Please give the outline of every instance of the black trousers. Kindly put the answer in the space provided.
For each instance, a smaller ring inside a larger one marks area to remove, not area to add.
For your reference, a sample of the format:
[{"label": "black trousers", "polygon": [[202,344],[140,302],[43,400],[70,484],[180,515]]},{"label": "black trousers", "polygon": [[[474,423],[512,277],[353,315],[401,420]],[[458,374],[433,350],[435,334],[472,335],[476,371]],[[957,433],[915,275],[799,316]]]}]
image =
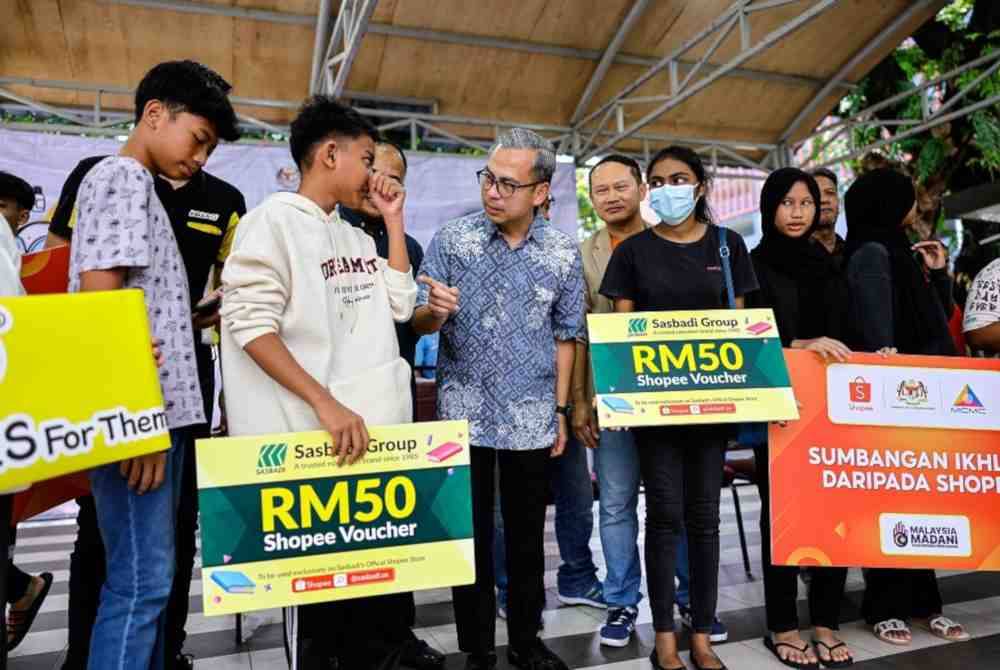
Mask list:
[{"label": "black trousers", "polygon": [[[760,527],[766,614],[768,630],[773,633],[782,633],[799,630],[797,604],[799,567],[772,565],[771,546],[770,497],[768,470],[769,459],[767,445],[759,445],[754,450],[759,492],[761,500]],[[810,568],[811,577],[808,589],[808,597],[811,625],[839,630],[840,610],[846,584],[847,568]]]},{"label": "black trousers", "polygon": [[710,634],[717,604],[719,557],[719,506],[723,471],[726,428],[710,425],[644,428],[636,430],[641,474],[645,484],[646,512],[646,531],[645,554],[648,588],[655,632],[670,632],[674,631],[674,618],[676,550],[680,531],[686,529],[690,570],[690,598],[695,632]]},{"label": "black trousers", "polygon": [[25,596],[30,586],[31,580],[31,576],[18,568],[13,561],[16,539],[16,527],[11,525],[10,532],[10,540],[6,582],[6,603],[13,604]]},{"label": "black trousers", "polygon": [[882,621],[895,618],[908,621],[912,618],[925,618],[942,613],[943,605],[934,570],[870,569],[865,572],[866,587],[862,605],[862,614],[869,625],[874,625]]},{"label": "black trousers", "polygon": [[355,670],[392,670],[397,669],[404,646],[413,639],[411,618],[413,598],[412,592],[289,608],[284,609],[286,634],[291,642],[292,655],[291,670],[329,670],[330,659],[337,658],[339,668]]},{"label": "black trousers", "polygon": [[505,530],[505,555],[508,574],[508,616],[507,623],[510,646],[524,647],[537,637],[537,628],[544,605],[544,526],[549,485],[548,470],[550,449],[512,451],[473,446],[471,450],[472,503],[475,549],[476,582],[472,585],[453,588],[453,597],[459,647],[465,653],[482,655],[495,649],[496,601],[493,553],[494,519],[494,469],[499,468],[500,507]]}]

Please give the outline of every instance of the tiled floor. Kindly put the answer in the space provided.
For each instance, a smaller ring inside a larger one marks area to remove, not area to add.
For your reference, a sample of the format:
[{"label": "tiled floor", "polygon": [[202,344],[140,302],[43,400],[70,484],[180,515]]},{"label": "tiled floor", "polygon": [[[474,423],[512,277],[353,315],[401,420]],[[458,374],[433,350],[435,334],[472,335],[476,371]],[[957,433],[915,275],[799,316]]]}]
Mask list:
[{"label": "tiled floor", "polygon": [[[843,637],[852,646],[859,670],[947,669],[1000,669],[1000,575],[993,573],[939,573],[947,613],[965,624],[975,639],[970,643],[950,645],[917,630],[911,648],[896,648],[877,641],[859,619],[861,572],[851,570],[843,612]],[[719,614],[730,628],[730,642],[716,647],[721,659],[733,670],[778,670],[782,668],[760,644],[764,624],[763,591],[759,573],[760,539],[756,527],[761,503],[752,488],[739,489],[755,579],[749,580],[743,569],[731,494],[723,494]],[[30,635],[12,655],[10,670],[50,670],[60,668],[66,642],[68,559],[76,528],[72,521],[50,521],[20,526],[16,562],[25,570],[35,573],[46,570],[54,572],[56,582]],[[559,558],[551,518],[546,533],[548,603],[544,616],[546,642],[574,669],[607,670],[649,670],[647,657],[654,641],[648,602],[641,602],[638,633],[632,644],[619,650],[600,647],[596,633],[604,613],[590,608],[559,608],[554,589]],[[197,657],[196,668],[216,670],[255,670],[285,667],[280,624],[272,612],[256,616],[256,631],[244,644],[236,644],[233,617],[206,617],[202,616],[200,570],[195,570],[186,650]],[[464,666],[458,650],[449,590],[418,592],[418,635],[449,655],[446,668],[457,670]],[[604,569],[596,527],[591,543],[596,564]],[[506,643],[506,628],[501,624],[497,630],[498,645]],[[807,620],[804,603],[799,602],[803,620]],[[501,668],[507,668],[501,649]]]}]

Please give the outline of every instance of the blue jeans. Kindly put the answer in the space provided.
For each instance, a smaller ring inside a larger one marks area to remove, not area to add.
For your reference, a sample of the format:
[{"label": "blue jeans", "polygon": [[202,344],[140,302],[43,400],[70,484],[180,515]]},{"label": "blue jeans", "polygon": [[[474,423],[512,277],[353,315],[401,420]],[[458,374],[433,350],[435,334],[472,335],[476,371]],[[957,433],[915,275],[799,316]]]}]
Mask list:
[{"label": "blue jeans", "polygon": [[607,568],[607,574],[604,584],[604,596],[610,608],[635,606],[640,602],[641,567],[637,543],[639,526],[637,508],[640,474],[639,458],[633,431],[604,431],[600,433],[600,444],[595,453],[595,466],[600,494],[599,509],[599,530]]},{"label": "blue jeans", "polygon": [[[557,572],[557,583],[559,594],[574,596],[585,594],[597,583],[597,568],[593,561],[589,543],[593,530],[593,489],[587,463],[586,448],[571,437],[562,456],[551,461],[550,468],[550,478],[555,504],[555,532],[562,562]],[[494,559],[496,586],[502,591],[506,591],[507,577],[504,562],[503,523],[500,517],[498,495],[495,507]]]},{"label": "blue jeans", "polygon": [[106,551],[107,578],[101,591],[99,608],[92,635],[88,667],[92,670],[163,670],[165,663],[165,614],[175,571],[175,519],[183,469],[182,464],[185,446],[191,435],[189,429],[170,430],[171,445],[166,461],[163,485],[140,496],[129,489],[117,463],[101,466],[91,472],[90,478],[100,532]]}]

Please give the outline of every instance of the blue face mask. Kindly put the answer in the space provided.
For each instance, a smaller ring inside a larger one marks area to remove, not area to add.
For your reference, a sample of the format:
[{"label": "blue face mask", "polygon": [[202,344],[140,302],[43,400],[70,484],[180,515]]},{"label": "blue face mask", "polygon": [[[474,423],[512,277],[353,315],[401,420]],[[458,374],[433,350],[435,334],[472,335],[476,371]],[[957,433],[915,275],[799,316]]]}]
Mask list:
[{"label": "blue face mask", "polygon": [[695,192],[698,185],[671,185],[667,184],[650,190],[650,206],[662,222],[671,227],[679,225],[688,219],[695,208],[696,203]]}]

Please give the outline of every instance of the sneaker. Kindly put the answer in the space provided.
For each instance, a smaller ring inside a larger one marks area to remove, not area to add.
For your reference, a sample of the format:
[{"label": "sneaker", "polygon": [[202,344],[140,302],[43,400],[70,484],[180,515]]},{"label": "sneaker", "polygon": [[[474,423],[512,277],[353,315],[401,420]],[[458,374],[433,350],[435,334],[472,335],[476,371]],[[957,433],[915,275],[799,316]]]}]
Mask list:
[{"label": "sneaker", "polygon": [[[717,617],[714,616],[710,636],[710,641],[714,643],[726,642],[728,639],[728,630],[724,623]],[[683,625],[692,632],[694,630],[693,615],[689,606],[677,605]]]},{"label": "sneaker", "polygon": [[508,662],[513,666],[522,670],[569,670],[568,666],[563,661],[544,645],[542,640],[537,638],[525,648],[518,649],[512,646],[508,648]]},{"label": "sneaker", "polygon": [[193,670],[194,666],[194,658],[191,654],[177,654],[175,658],[172,670]]},{"label": "sneaker", "polygon": [[563,605],[572,606],[582,605],[600,609],[607,609],[607,604],[604,597],[602,584],[596,581],[589,590],[579,595],[572,596],[563,594],[560,591],[557,595],[558,599]]},{"label": "sneaker", "polygon": [[626,607],[622,608],[613,608],[609,609],[606,624],[600,628],[600,644],[613,647],[623,647],[628,645],[635,628],[638,611],[635,607]]}]

